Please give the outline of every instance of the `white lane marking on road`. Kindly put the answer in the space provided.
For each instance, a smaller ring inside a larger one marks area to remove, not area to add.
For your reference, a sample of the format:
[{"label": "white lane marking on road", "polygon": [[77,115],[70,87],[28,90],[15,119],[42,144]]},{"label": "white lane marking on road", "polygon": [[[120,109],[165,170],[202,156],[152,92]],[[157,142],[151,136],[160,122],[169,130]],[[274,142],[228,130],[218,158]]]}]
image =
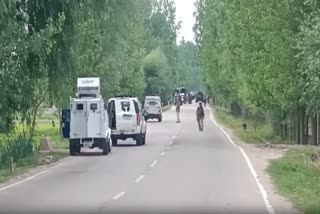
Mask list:
[{"label": "white lane marking on road", "polygon": [[125,192],[121,192],[119,193],[111,199],[116,200],[117,200],[125,194]]},{"label": "white lane marking on road", "polygon": [[162,156],[163,156],[167,153],[165,152],[163,152],[159,155]]},{"label": "white lane marking on road", "polygon": [[139,183],[144,177],[144,175],[139,176],[136,180],[136,183]]},{"label": "white lane marking on road", "polygon": [[158,160],[155,160],[155,162],[154,160],[150,166],[151,167],[153,167],[157,164]]},{"label": "white lane marking on road", "polygon": [[60,163],[56,165],[50,168],[53,169],[63,165],[65,163]]},{"label": "white lane marking on road", "polygon": [[41,172],[26,178],[22,180],[12,184],[8,185],[4,187],[0,188],[0,192],[8,189],[23,183],[27,181],[37,177],[48,172],[50,170],[46,170]]},{"label": "white lane marking on road", "polygon": [[171,140],[170,145],[173,145],[173,141],[172,142]]},{"label": "white lane marking on road", "polygon": [[173,136],[172,139],[172,141],[174,141],[176,137],[177,136]]},{"label": "white lane marking on road", "polygon": [[266,207],[269,214],[275,214],[275,212],[269,200],[268,201],[268,196],[267,192],[263,186],[260,182],[258,178],[257,174],[255,171],[249,158],[241,146],[237,145],[232,139],[229,134],[225,131],[223,127],[218,124],[215,120],[211,109],[209,109],[210,113],[210,117],[211,119],[217,127],[219,127],[226,136],[231,144],[240,150],[243,156],[244,157],[249,168],[251,173],[253,176],[259,189],[264,201]]}]

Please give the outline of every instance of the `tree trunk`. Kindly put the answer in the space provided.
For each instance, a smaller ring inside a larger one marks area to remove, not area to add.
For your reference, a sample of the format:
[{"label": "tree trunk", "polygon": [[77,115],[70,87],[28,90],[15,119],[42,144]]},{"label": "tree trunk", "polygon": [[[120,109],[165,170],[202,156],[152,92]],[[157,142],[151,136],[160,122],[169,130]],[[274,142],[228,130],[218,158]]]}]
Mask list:
[{"label": "tree trunk", "polygon": [[317,115],[317,146],[319,146],[320,144],[320,117],[318,113]]},{"label": "tree trunk", "polygon": [[304,106],[301,106],[300,109],[300,144],[306,145],[307,144],[305,132],[306,130],[306,117],[305,110]]},{"label": "tree trunk", "polygon": [[63,137],[62,128],[61,125],[62,125],[61,122],[62,124],[61,117],[61,108],[59,107],[57,107],[58,115],[59,119],[58,117],[59,121],[59,135],[62,139]]},{"label": "tree trunk", "polygon": [[309,115],[305,114],[305,119],[304,123],[305,129],[303,143],[304,145],[308,145],[309,143]]},{"label": "tree trunk", "polygon": [[316,115],[314,116],[313,116],[311,120],[312,130],[312,143],[313,145],[317,145],[317,119]]},{"label": "tree trunk", "polygon": [[301,144],[301,131],[300,133],[301,125],[301,119],[300,110],[300,106],[298,106],[297,110],[296,119],[295,124],[296,122],[296,142],[297,144]]}]

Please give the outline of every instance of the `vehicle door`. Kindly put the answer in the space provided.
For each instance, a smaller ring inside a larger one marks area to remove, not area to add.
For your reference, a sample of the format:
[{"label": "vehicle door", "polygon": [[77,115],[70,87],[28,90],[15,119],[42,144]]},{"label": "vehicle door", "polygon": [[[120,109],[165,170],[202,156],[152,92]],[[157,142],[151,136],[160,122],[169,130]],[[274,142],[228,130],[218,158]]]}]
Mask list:
[{"label": "vehicle door", "polygon": [[116,126],[117,130],[122,131],[120,132],[127,131],[132,131],[136,130],[137,126],[137,121],[135,109],[134,105],[132,100],[128,99],[121,99],[115,101],[116,113],[116,122],[117,120]]},{"label": "vehicle door", "polygon": [[101,125],[102,121],[101,115],[102,117],[101,110],[102,110],[101,107],[100,102],[94,101],[87,101],[87,132],[88,137],[93,137],[91,138],[98,137],[102,137],[103,132],[101,128],[103,124],[102,123]]},{"label": "vehicle door", "polygon": [[71,116],[70,123],[71,121],[70,130],[70,137],[73,138],[86,138],[87,136],[87,105],[86,101],[78,101],[71,104]]},{"label": "vehicle door", "polygon": [[161,114],[161,105],[160,100],[156,99],[149,99],[147,100],[146,100],[145,104],[145,108],[148,114],[154,115],[158,115]]}]

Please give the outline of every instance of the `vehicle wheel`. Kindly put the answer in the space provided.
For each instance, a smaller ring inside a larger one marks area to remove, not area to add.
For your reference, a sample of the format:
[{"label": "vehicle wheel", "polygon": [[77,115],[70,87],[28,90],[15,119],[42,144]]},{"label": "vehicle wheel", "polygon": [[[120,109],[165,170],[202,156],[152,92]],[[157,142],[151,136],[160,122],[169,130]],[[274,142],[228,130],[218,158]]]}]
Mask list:
[{"label": "vehicle wheel", "polygon": [[119,139],[115,138],[112,138],[112,146],[117,146],[117,140]]},{"label": "vehicle wheel", "polygon": [[158,122],[162,122],[162,117],[159,117],[158,120]]},{"label": "vehicle wheel", "polygon": [[111,139],[110,138],[107,142],[109,148],[108,153],[111,153],[112,149],[112,141],[110,142]]},{"label": "vehicle wheel", "polygon": [[136,137],[136,145],[139,146],[143,145],[143,136],[141,133],[140,135]]},{"label": "vehicle wheel", "polygon": [[107,155],[110,151],[110,145],[108,141],[106,139],[102,144],[102,153],[103,155]]},{"label": "vehicle wheel", "polygon": [[69,152],[71,156],[76,156],[74,155],[80,154],[81,150],[80,142],[79,144],[78,141],[70,141],[69,144]]},{"label": "vehicle wheel", "polygon": [[143,138],[142,142],[143,140],[142,145],[144,145],[146,144],[146,134],[147,133],[143,134],[143,137],[142,140]]}]

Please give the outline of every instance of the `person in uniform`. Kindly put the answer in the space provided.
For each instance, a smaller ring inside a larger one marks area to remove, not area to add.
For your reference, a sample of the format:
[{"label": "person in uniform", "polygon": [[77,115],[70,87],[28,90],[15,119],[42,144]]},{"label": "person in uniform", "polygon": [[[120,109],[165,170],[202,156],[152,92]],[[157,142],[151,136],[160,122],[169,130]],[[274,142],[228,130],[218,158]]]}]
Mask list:
[{"label": "person in uniform", "polygon": [[201,102],[200,101],[198,108],[197,106],[196,116],[199,128],[199,131],[203,131],[203,121],[205,116],[204,113],[204,109]]}]

